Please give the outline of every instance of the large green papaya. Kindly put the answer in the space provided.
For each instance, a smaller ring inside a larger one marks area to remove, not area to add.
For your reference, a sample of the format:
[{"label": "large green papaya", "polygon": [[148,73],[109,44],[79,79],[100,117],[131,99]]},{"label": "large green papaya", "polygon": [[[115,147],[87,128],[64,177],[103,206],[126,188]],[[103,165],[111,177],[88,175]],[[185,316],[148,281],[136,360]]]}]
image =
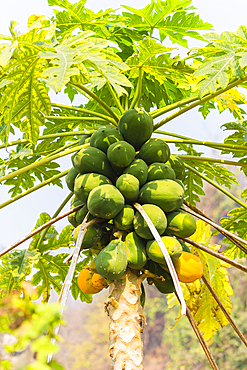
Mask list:
[{"label": "large green papaya", "polygon": [[[162,235],[166,229],[167,223],[166,217],[164,212],[163,212],[161,208],[153,204],[144,204],[142,207],[154,225],[160,235]],[[138,210],[135,214],[133,223],[135,232],[142,238],[147,239],[153,239],[153,236],[146,222]]]},{"label": "large green papaya", "polygon": [[101,174],[107,177],[112,181],[115,179],[115,174],[111,166],[110,162],[109,162],[105,153],[98,149],[93,147],[86,147],[77,152],[73,160],[74,167],[80,174],[89,173],[96,173]]},{"label": "large green papaya", "polygon": [[119,213],[115,216],[114,221],[114,222],[116,226],[119,230],[131,230],[133,227],[134,212],[134,208],[130,205],[125,205]]},{"label": "large green papaya", "polygon": [[167,164],[169,164],[174,171],[176,175],[176,178],[183,181],[185,177],[185,168],[184,163],[182,160],[182,159],[175,155],[171,155],[169,159]]},{"label": "large green papaya", "polygon": [[[101,239],[102,235],[102,227],[98,224],[94,224],[87,227],[83,240],[81,244],[81,249],[87,249],[91,248]],[[78,237],[80,225],[78,225],[75,230],[73,237],[76,244],[76,242]]]},{"label": "large green papaya", "polygon": [[128,262],[127,258],[126,245],[123,241],[117,239],[111,241],[98,255],[95,262],[95,266],[97,271],[100,275],[106,279],[111,280],[119,279],[124,273],[127,267],[127,262]]},{"label": "large green papaya", "polygon": [[139,180],[140,184],[140,186],[144,185],[147,180],[148,174],[148,167],[146,163],[141,159],[135,159],[129,166],[124,169],[123,174],[130,174],[134,176]]},{"label": "large green papaya", "polygon": [[147,258],[145,250],[145,241],[141,238],[134,232],[130,232],[132,233],[127,234],[126,238],[125,238],[127,254],[128,264],[129,267],[133,269],[140,269],[146,264]]},{"label": "large green papaya", "polygon": [[142,204],[148,204],[146,203],[154,204],[158,206],[165,212],[171,212],[178,209],[182,206],[184,197],[184,190],[179,184],[172,180],[168,179],[159,180],[151,181],[147,183],[140,189],[139,198],[139,202]]},{"label": "large green papaya", "polygon": [[160,139],[156,138],[151,138],[151,139],[144,143],[140,149],[139,153],[137,157],[142,159],[149,165],[152,163],[156,162],[160,162],[164,163],[167,162],[170,156],[170,151],[169,147],[166,142]]},{"label": "large green papaya", "polygon": [[65,180],[68,188],[70,191],[74,192],[74,184],[75,178],[76,178],[78,174],[77,170],[73,167],[73,169],[72,167],[66,176]]},{"label": "large green papaya", "polygon": [[132,144],[136,150],[139,150],[143,143],[147,141],[151,137],[153,130],[153,120],[152,116],[148,113],[139,108],[135,108],[127,111],[122,115],[120,119],[118,124],[118,128],[120,132],[128,143]]},{"label": "large green papaya", "polygon": [[170,179],[174,180],[176,177],[174,170],[168,165],[165,163],[153,162],[148,168],[148,175],[147,182],[148,182],[161,179]]},{"label": "large green papaya", "polygon": [[111,144],[116,142],[119,141],[123,141],[124,139],[123,137],[116,127],[112,126],[103,126],[93,133],[90,140],[90,146],[95,147],[106,153],[108,148]]},{"label": "large green papaya", "polygon": [[196,222],[193,216],[186,212],[182,210],[177,210],[179,211],[174,211],[166,214],[168,223],[166,231],[171,234],[179,237],[186,238],[190,236],[195,233],[196,229]]},{"label": "large green papaya", "polygon": [[119,141],[110,145],[107,151],[107,157],[111,164],[117,167],[123,168],[129,166],[129,165],[133,160],[135,156],[135,150],[133,146],[127,142],[125,141]]},{"label": "large green papaya", "polygon": [[74,192],[77,198],[81,200],[82,202],[86,203],[88,197],[91,190],[98,186],[105,184],[111,184],[111,182],[106,176],[96,173],[85,173],[87,174],[82,174],[78,176],[75,180],[74,188]]},{"label": "large green papaya", "polygon": [[104,184],[93,189],[90,193],[87,202],[87,206],[89,211],[93,216],[108,219],[112,219],[121,211],[124,206],[124,198],[120,191],[114,186],[109,184]]},{"label": "large green papaya", "polygon": [[[181,255],[183,250],[181,245],[175,237],[166,236],[162,236],[161,238],[173,262],[175,262]],[[146,249],[149,258],[155,262],[159,263],[163,265],[167,266],[165,258],[156,240],[151,240],[147,242]]]},{"label": "large green papaya", "polygon": [[117,179],[116,184],[116,186],[120,192],[121,192],[124,197],[126,201],[126,203],[131,203],[137,200],[139,193],[139,181],[135,176],[128,174],[123,174]]}]

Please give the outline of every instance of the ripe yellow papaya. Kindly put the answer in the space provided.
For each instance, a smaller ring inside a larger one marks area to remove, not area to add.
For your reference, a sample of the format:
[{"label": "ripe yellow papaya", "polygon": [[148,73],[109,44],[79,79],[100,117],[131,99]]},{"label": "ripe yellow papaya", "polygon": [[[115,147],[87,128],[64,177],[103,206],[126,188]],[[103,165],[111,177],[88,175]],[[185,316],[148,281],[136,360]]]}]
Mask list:
[{"label": "ripe yellow papaya", "polygon": [[[86,268],[83,268],[79,274],[78,277],[78,283],[79,287],[83,293],[88,294],[94,294],[99,293],[102,289],[107,287],[108,285],[105,279],[100,275]],[[87,267],[91,267],[90,265]]]},{"label": "ripe yellow papaya", "polygon": [[186,283],[190,283],[195,281],[196,280],[201,278],[203,274],[203,267],[201,262],[199,258],[196,256],[190,253],[186,252],[183,251],[181,255],[174,263],[175,268],[180,282]]}]

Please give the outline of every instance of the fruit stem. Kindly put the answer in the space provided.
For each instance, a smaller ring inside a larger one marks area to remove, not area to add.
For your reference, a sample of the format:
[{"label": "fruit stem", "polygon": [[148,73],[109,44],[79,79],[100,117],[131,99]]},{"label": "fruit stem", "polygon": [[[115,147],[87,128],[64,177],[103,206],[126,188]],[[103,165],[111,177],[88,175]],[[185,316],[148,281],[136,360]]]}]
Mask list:
[{"label": "fruit stem", "polygon": [[150,114],[153,118],[154,119],[177,108],[181,108],[180,107],[198,100],[199,99],[197,95],[196,97],[195,95],[193,96],[179,101],[175,103],[169,105],[165,107],[154,110],[151,112],[150,113]]},{"label": "fruit stem", "polygon": [[69,83],[73,86],[79,89],[79,91],[81,90],[88,95],[100,105],[101,105],[102,108],[109,113],[112,118],[114,119],[115,123],[112,124],[115,124],[117,126],[119,119],[109,106],[95,94],[89,89],[84,86],[84,85],[79,84]]},{"label": "fruit stem", "polygon": [[100,121],[104,122],[107,121],[108,123],[108,120],[101,118],[94,116],[96,117],[88,117],[70,116],[44,116],[45,119],[52,120],[58,120],[71,121],[69,120],[78,121]]},{"label": "fruit stem", "polygon": [[209,94],[205,96],[201,99],[195,102],[167,117],[161,121],[154,125],[154,130],[158,129],[160,127],[170,121],[176,118],[184,113],[189,111],[197,106],[202,104],[207,101],[210,100],[226,91],[227,91],[237,86],[246,81],[247,81],[247,76],[242,79],[238,79],[229,84],[225,89],[220,89],[213,94]]},{"label": "fruit stem", "polygon": [[[54,214],[51,219],[53,219],[57,217],[61,211],[72,197],[73,196],[73,192],[70,192],[69,194],[64,200]],[[40,237],[36,246],[36,249],[38,249],[38,251],[49,229],[49,227],[47,227],[41,232]],[[66,171],[67,172],[70,170]]]},{"label": "fruit stem", "polygon": [[52,161],[53,160],[57,159],[77,151],[85,147],[89,146],[89,144],[85,144],[67,150],[61,153],[56,154],[45,158],[35,162],[30,165],[24,167],[18,170],[12,172],[4,176],[0,177],[0,182],[7,180],[16,176],[20,174],[22,174],[37,167]]},{"label": "fruit stem", "polygon": [[241,201],[237,198],[222,187],[216,183],[214,182],[206,176],[202,174],[198,171],[192,167],[185,163],[184,162],[185,167],[190,171],[194,173],[200,177],[204,180],[206,181],[219,190],[227,196],[246,209],[247,209],[247,205],[243,202]]},{"label": "fruit stem", "polygon": [[142,81],[143,73],[142,68],[143,67],[139,66],[139,73],[137,85],[134,96],[129,109],[132,109],[139,106],[139,102],[141,97],[142,87]]},{"label": "fruit stem", "polygon": [[227,160],[212,158],[195,156],[185,155],[175,155],[184,160],[188,159],[189,160],[194,160],[206,162],[210,162],[223,164],[237,166],[247,167],[247,163],[238,162]]},{"label": "fruit stem", "polygon": [[124,112],[124,110],[120,103],[120,102],[113,89],[111,85],[107,79],[107,86],[114,101],[121,114],[125,113]]},{"label": "fruit stem", "polygon": [[93,116],[101,118],[112,123],[113,123],[116,121],[112,119],[114,118],[105,115],[96,111],[93,111],[78,107],[69,106],[60,104],[52,103],[50,104],[54,107],[59,107],[57,108],[72,110],[80,112],[87,114],[93,115]]},{"label": "fruit stem", "polygon": [[66,175],[69,171],[69,169],[65,171],[56,175],[45,181],[41,183],[14,197],[1,204],[0,205],[0,209],[18,200],[35,191],[58,179]]}]

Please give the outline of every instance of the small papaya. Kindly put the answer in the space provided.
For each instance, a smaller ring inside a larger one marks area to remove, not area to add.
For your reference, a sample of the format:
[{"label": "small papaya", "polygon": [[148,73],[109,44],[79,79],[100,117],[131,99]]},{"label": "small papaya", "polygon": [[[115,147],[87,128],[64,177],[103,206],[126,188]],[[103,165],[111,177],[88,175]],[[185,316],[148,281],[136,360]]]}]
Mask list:
[{"label": "small papaya", "polygon": [[116,215],[114,219],[114,223],[119,230],[129,230],[133,228],[134,210],[134,208],[130,205],[125,205],[120,212]]},{"label": "small papaya", "polygon": [[160,162],[164,163],[167,162],[170,156],[170,151],[169,147],[165,141],[161,139],[156,138],[152,138],[145,142],[140,149],[139,153],[137,157],[138,158],[142,159],[149,165],[155,162]]},{"label": "small papaya", "polygon": [[122,135],[120,133],[116,127],[112,126],[108,125],[110,126],[104,126],[100,128],[92,134],[90,141],[90,146],[95,147],[106,153],[109,146],[113,143],[124,140]]},{"label": "small papaya", "polygon": [[128,266],[133,269],[141,269],[146,264],[147,258],[145,248],[145,241],[141,238],[134,232],[128,233],[125,239],[128,262]]},{"label": "small papaya", "polygon": [[111,181],[105,176],[101,174],[90,172],[92,173],[87,173],[78,175],[75,180],[74,185],[74,193],[78,199],[85,203],[87,202],[87,199],[91,190],[98,186],[105,184],[111,184]]},{"label": "small papaya", "polygon": [[135,156],[135,150],[133,146],[127,142],[125,141],[119,141],[110,145],[107,151],[107,157],[111,164],[117,167],[118,168],[123,168],[129,166],[130,164],[133,160]]},{"label": "small papaya", "polygon": [[124,197],[126,201],[126,203],[131,203],[137,200],[139,193],[139,180],[134,176],[130,174],[123,174],[117,179],[116,183],[116,187],[121,193]]},{"label": "small papaya", "polygon": [[[88,226],[85,233],[81,246],[81,249],[88,249],[92,247],[101,239],[102,235],[102,228],[100,224],[94,224],[89,226]],[[75,230],[73,237],[74,237],[74,241],[76,242],[78,237],[80,225],[78,225]]]},{"label": "small papaya", "polygon": [[174,171],[176,175],[176,178],[183,181],[185,177],[185,168],[184,163],[182,160],[182,159],[175,155],[170,155],[170,157],[167,163],[168,164],[169,164]]},{"label": "small papaya", "polygon": [[[168,236],[162,236],[161,238],[173,262],[177,260],[181,255],[183,250],[181,245],[176,238]],[[148,255],[151,260],[160,264],[167,266],[165,258],[162,251],[158,244],[156,240],[151,240],[147,242],[146,249]]]},{"label": "small papaya", "polygon": [[148,167],[146,163],[141,159],[135,159],[129,166],[124,169],[123,174],[130,174],[134,176],[139,180],[140,184],[140,186],[144,185],[147,180],[148,174]]},{"label": "small papaya", "polygon": [[66,183],[67,186],[69,190],[73,192],[74,190],[74,184],[75,178],[76,178],[78,174],[77,170],[73,167],[69,170],[69,171],[65,179]]},{"label": "small papaya", "polygon": [[[154,225],[160,235],[162,235],[166,229],[167,223],[166,217],[164,212],[163,212],[161,208],[156,205],[152,204],[144,204],[142,207]],[[153,236],[146,222],[138,210],[135,214],[133,222],[135,232],[142,238],[147,239],[153,239]]]},{"label": "small papaya", "polygon": [[186,238],[190,236],[195,233],[196,229],[196,222],[193,216],[186,212],[182,210],[179,210],[167,213],[166,212],[167,222],[167,227],[166,232],[179,237]]},{"label": "small papaya", "polygon": [[174,171],[170,166],[165,163],[153,162],[148,168],[148,175],[147,182],[155,180],[164,179],[169,179],[174,180],[176,176]]}]

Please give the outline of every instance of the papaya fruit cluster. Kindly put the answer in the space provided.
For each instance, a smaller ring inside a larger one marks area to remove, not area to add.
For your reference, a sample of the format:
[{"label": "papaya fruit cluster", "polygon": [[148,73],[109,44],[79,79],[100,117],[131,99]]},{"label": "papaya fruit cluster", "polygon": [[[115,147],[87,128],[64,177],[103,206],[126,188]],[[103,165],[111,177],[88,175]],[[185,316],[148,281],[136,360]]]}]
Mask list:
[{"label": "papaya fruit cluster", "polygon": [[88,227],[82,243],[81,249],[89,249],[98,255],[95,261],[95,268],[98,274],[108,281],[120,278],[125,272],[127,267],[138,270],[148,270],[153,277],[148,279],[153,284],[164,294],[175,290],[165,259],[146,222],[133,205],[136,202],[140,203],[161,236],[174,264],[181,282],[192,282],[202,276],[202,265],[200,261],[195,255],[191,254],[189,248],[177,238],[190,236],[196,231],[196,222],[192,216],[179,208],[183,205],[185,168],[182,160],[175,155],[171,155],[169,147],[164,140],[157,138],[151,138],[153,130],[153,121],[152,116],[139,108],[126,111],[121,117],[117,128],[112,126],[104,126],[95,131],[92,136],[83,135],[79,144],[90,144],[76,153],[72,158],[73,167],[69,172],[66,178],[67,187],[75,193],[70,204],[72,208],[81,204],[82,208],[69,216],[69,221],[76,229],[73,237],[77,240],[78,228],[89,211],[89,219],[100,218],[106,221]]}]

